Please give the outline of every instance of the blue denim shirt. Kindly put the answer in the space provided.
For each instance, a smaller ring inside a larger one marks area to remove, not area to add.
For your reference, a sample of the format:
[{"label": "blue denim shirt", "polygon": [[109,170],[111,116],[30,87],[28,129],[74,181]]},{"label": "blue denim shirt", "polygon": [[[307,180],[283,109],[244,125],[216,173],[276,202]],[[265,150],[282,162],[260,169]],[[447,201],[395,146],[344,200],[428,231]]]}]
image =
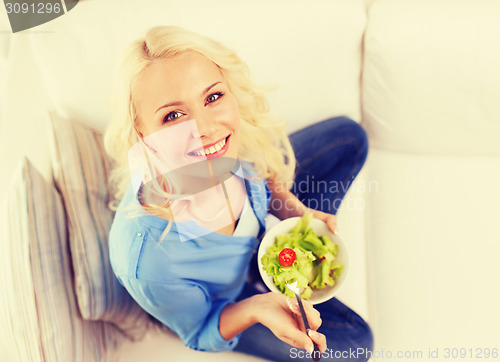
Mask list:
[{"label": "blue denim shirt", "polygon": [[[260,229],[258,237],[246,236],[233,236],[212,232],[190,240],[180,241],[175,221],[162,242],[158,242],[162,233],[168,224],[168,220],[149,214],[143,210],[138,200],[137,190],[130,186],[121,202],[114,219],[109,236],[110,258],[113,270],[118,280],[142,308],[177,334],[189,348],[204,351],[221,351],[234,349],[238,341],[239,335],[228,341],[221,336],[219,329],[219,320],[221,312],[227,304],[233,303],[242,290],[249,267],[249,263],[258,246],[260,237],[265,230],[265,223],[264,219],[268,212],[270,193],[264,180],[255,181],[245,176],[246,189],[250,204],[259,222]],[[194,221],[187,221],[194,230],[202,227]],[[129,216],[128,212],[137,214],[139,209],[140,216]]]}]

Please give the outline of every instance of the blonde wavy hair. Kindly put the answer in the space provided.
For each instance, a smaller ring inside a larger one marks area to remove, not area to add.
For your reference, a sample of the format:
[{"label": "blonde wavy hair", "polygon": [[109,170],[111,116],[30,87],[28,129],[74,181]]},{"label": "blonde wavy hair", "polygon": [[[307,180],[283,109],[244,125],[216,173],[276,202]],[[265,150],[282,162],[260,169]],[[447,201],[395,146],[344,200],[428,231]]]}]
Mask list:
[{"label": "blonde wavy hair", "polygon": [[[112,120],[106,131],[104,138],[105,149],[113,161],[113,169],[110,176],[110,181],[114,194],[114,199],[109,207],[116,209],[130,182],[128,151],[139,140],[135,129],[139,124],[135,103],[137,86],[145,69],[152,63],[168,59],[188,51],[195,51],[210,59],[220,70],[231,93],[235,96],[239,109],[241,134],[238,155],[239,159],[251,162],[259,176],[265,179],[284,183],[289,189],[293,180],[295,167],[295,157],[285,129],[285,124],[281,118],[270,113],[264,89],[258,87],[251,81],[247,65],[232,51],[219,42],[178,27],[168,26],[160,26],[149,29],[144,37],[135,41],[127,48],[118,71],[113,104],[114,110]],[[165,205],[157,205],[159,209],[169,206]]]}]

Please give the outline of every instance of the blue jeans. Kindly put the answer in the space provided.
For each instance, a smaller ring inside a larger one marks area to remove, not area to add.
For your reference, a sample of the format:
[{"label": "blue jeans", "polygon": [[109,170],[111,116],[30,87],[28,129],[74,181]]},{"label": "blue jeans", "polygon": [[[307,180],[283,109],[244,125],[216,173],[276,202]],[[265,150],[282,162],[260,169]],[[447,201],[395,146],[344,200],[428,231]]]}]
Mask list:
[{"label": "blue jeans", "polygon": [[[345,117],[337,117],[318,123],[292,134],[290,138],[297,160],[296,178],[292,190],[306,206],[335,214],[343,197],[364,164],[368,150],[368,143],[365,131],[355,122]],[[336,361],[367,361],[373,349],[373,336],[369,325],[357,314],[334,297],[328,301],[314,306],[321,314],[322,324],[318,331],[326,336],[328,349],[322,356],[321,360]],[[311,360],[305,350],[294,348],[278,339],[269,329],[261,324],[256,324],[243,332],[235,351],[250,354],[272,361],[292,361]],[[243,299],[261,292],[263,285],[256,267],[256,257],[252,262],[248,281],[238,299]]]}]

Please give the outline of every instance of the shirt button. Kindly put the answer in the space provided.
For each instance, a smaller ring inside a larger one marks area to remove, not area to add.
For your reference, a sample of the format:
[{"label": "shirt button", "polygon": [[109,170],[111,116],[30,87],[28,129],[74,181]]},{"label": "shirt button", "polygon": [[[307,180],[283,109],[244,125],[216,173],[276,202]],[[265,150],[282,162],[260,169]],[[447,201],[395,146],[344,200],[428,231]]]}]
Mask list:
[{"label": "shirt button", "polygon": [[137,235],[139,237],[143,236],[142,235],[142,233],[138,232]]}]

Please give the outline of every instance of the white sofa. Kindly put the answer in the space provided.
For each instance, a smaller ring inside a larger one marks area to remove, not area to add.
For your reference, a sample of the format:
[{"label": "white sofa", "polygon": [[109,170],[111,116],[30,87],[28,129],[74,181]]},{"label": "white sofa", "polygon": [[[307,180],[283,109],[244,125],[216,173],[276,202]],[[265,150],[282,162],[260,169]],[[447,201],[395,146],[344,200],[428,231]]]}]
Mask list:
[{"label": "white sofa", "polygon": [[[370,150],[366,165],[338,211],[339,229],[349,247],[351,259],[349,280],[338,297],[370,322],[375,336],[374,360],[390,359],[432,361],[458,357],[463,361],[494,356],[500,346],[496,325],[500,324],[498,280],[500,276],[500,234],[496,228],[500,219],[500,108],[497,103],[500,96],[500,3],[494,0],[428,1],[406,0],[317,0],[306,5],[303,1],[204,2],[119,0],[81,1],[73,10],[54,20],[24,32],[11,34],[6,15],[0,14],[0,67],[2,104],[0,116],[1,198],[6,196],[9,180],[22,155],[26,155],[49,181],[51,177],[47,140],[43,136],[48,126],[48,110],[54,110],[62,117],[74,119],[102,131],[106,126],[110,112],[108,102],[114,65],[122,47],[149,27],[160,24],[179,25],[217,39],[235,49],[248,64],[256,82],[276,87],[269,95],[271,109],[288,120],[290,132],[331,116],[346,115],[363,124],[369,135]],[[117,361],[256,360],[236,353],[210,354],[188,350],[174,335],[149,333],[141,342],[125,341],[117,351]],[[12,347],[4,343],[0,348],[0,360],[17,360]]]}]

